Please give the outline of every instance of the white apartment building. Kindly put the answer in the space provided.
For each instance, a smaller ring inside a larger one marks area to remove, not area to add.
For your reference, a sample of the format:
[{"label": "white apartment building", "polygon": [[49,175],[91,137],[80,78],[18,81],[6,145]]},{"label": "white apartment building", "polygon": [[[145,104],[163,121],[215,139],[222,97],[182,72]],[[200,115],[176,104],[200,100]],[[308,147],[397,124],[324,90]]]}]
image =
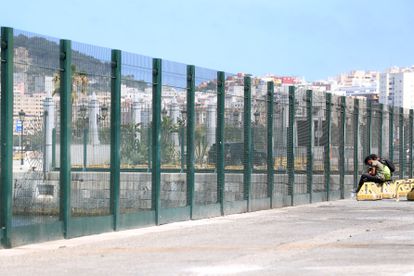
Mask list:
[{"label": "white apartment building", "polygon": [[381,73],[379,82],[380,92],[379,102],[385,104],[393,106],[402,107],[409,109],[414,109],[414,71],[399,71],[401,72],[385,73]]},{"label": "white apartment building", "polygon": [[354,97],[358,97],[361,96],[369,98],[373,100],[378,99],[379,87],[379,72],[375,71],[354,70],[347,73],[340,74],[334,78],[337,83],[336,87],[333,87],[331,91],[336,94]]},{"label": "white apartment building", "polygon": [[356,86],[374,86],[378,83],[379,73],[380,72],[374,71],[354,70],[347,73],[345,73],[341,74],[336,77],[336,80],[339,86],[349,87]]}]

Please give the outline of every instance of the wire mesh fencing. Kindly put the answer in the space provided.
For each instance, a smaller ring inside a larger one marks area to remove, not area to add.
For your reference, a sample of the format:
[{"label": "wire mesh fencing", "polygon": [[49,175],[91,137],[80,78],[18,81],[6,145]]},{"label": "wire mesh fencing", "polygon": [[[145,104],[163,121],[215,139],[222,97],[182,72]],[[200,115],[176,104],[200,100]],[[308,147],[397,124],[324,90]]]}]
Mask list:
[{"label": "wire mesh fencing", "polygon": [[106,215],[110,213],[110,188],[109,173],[97,173],[92,171],[84,172],[89,169],[101,169],[110,167],[110,150],[111,138],[110,134],[111,102],[111,49],[74,42],[72,46],[72,92],[71,96],[72,108],[72,132],[71,161],[73,169],[79,169],[83,172],[72,172],[71,203],[72,216],[89,216]]},{"label": "wire mesh fencing", "polygon": [[361,174],[366,172],[366,166],[363,161],[365,157],[366,156],[370,154],[368,146],[368,137],[367,114],[367,105],[366,101],[360,100],[359,99],[358,121],[358,140],[355,142],[358,143],[358,160],[360,160],[363,162],[358,162],[358,175],[362,175]]},{"label": "wire mesh fencing", "polygon": [[371,108],[371,151],[372,153],[376,153],[380,156],[383,154],[380,154],[380,149],[383,145],[381,134],[383,124],[383,120],[381,119],[382,113],[381,106],[378,104],[373,104]]},{"label": "wire mesh fencing", "polygon": [[403,154],[402,158],[404,159],[403,163],[404,167],[404,170],[403,177],[408,177],[410,174],[410,165],[409,167],[410,161],[410,119],[408,110],[404,110],[403,119]]},{"label": "wire mesh fencing", "polygon": [[395,170],[394,174],[395,176],[400,175],[401,169],[401,165],[400,161],[402,157],[400,153],[400,143],[403,141],[400,141],[400,129],[401,131],[400,122],[400,109],[398,108],[393,108],[392,115],[393,113],[393,124],[390,138],[391,140],[390,142],[393,148],[392,151],[392,158],[391,158],[393,161],[395,166]]},{"label": "wire mesh fencing", "polygon": [[325,146],[328,140],[327,134],[326,113],[326,94],[319,92],[313,94],[313,115],[315,119],[314,124],[315,148],[314,146],[313,167],[314,176],[313,179],[313,192],[319,192],[326,191],[325,180],[324,176],[325,168]]},{"label": "wire mesh fencing", "polygon": [[59,208],[60,203],[58,199],[59,191],[59,175],[52,172],[53,133],[59,119],[59,113],[55,106],[59,103],[58,91],[55,87],[56,75],[59,69],[59,40],[54,38],[15,29],[14,36],[14,75],[13,132],[13,177],[12,196],[13,216],[12,225],[16,227],[26,225],[52,222],[58,220]]},{"label": "wire mesh fencing", "polygon": [[234,174],[234,172],[243,171],[244,157],[244,124],[249,122],[244,122],[244,80],[242,76],[235,77],[235,75],[227,73],[225,83],[225,94],[224,127],[224,160],[225,168],[228,172],[225,177],[225,186],[224,201],[239,201],[244,199],[244,186],[240,179],[240,177]]},{"label": "wire mesh fencing", "polygon": [[194,200],[196,205],[205,205],[218,203],[217,190],[218,192],[216,167],[217,157],[216,137],[217,119],[217,71],[212,70],[200,67],[195,67],[195,126],[194,147],[195,169],[199,171],[204,171],[207,173],[196,173],[194,182],[195,188]]},{"label": "wire mesh fencing", "polygon": [[311,138],[308,132],[307,124],[306,97],[306,89],[300,88],[295,91],[295,120],[293,125],[294,127],[293,135],[294,151],[293,150],[294,158],[294,162],[295,178],[294,193],[299,194],[303,194],[307,192],[307,184],[304,177],[307,167],[307,149],[308,143]]},{"label": "wire mesh fencing", "polygon": [[[271,83],[243,74],[231,74],[170,61],[165,61],[122,51],[120,64],[114,56],[119,51],[75,42],[68,48],[72,57],[70,62],[62,40],[16,30],[13,37],[14,66],[2,75],[2,84],[14,78],[13,87],[1,92],[2,97],[14,96],[13,110],[6,113],[12,126],[12,143],[5,145],[13,154],[0,160],[12,165],[12,181],[1,181],[0,234],[6,233],[6,218],[12,217],[12,227],[33,226],[41,234],[50,228],[78,231],[73,235],[81,235],[89,231],[155,223],[254,210],[287,205],[348,197],[358,178],[366,169],[364,158],[371,152],[392,160],[397,169],[393,177],[412,177],[412,111],[373,103],[361,98],[357,99],[308,90],[306,86]],[[12,203],[11,212],[4,202],[10,199]],[[0,138],[5,137],[4,129],[0,129]],[[2,177],[8,173],[0,170]],[[69,122],[64,122],[69,113]]]},{"label": "wire mesh fencing", "polygon": [[269,183],[268,183],[264,173],[267,169],[267,151],[268,143],[273,141],[268,141],[267,134],[267,84],[259,79],[252,78],[252,91],[251,114],[252,116],[251,121],[252,143],[252,163],[253,173],[256,172],[256,178],[252,179],[252,198],[257,199],[268,197]]},{"label": "wire mesh fencing", "polygon": [[381,143],[382,149],[382,157],[390,159],[390,138],[389,140],[391,130],[390,127],[390,111],[388,107],[389,106],[385,106],[382,113],[383,120],[382,129],[380,133],[380,137],[382,138],[382,145]]},{"label": "wire mesh fencing", "polygon": [[340,158],[341,136],[341,130],[340,130],[342,123],[342,119],[341,98],[340,96],[332,95],[331,108],[331,141],[329,161],[330,161],[330,173],[331,177],[330,190],[336,192],[340,191],[339,175],[340,171]]},{"label": "wire mesh fencing", "polygon": [[353,175],[354,169],[354,161],[355,163],[354,154],[354,144],[355,146],[354,135],[355,128],[354,119],[355,114],[354,103],[354,99],[350,98],[346,98],[345,105],[346,103],[346,115],[345,134],[345,138],[344,136],[345,142],[345,164],[342,165],[346,166],[344,170],[346,175]]},{"label": "wire mesh fencing", "polygon": [[[152,74],[152,58],[127,52],[122,52],[121,87],[121,116],[120,167],[124,170],[120,174],[120,213],[133,213],[151,210],[153,206],[152,198],[151,171],[152,141]],[[140,170],[139,174],[133,172],[130,170]]]},{"label": "wire mesh fencing", "polygon": [[187,190],[186,177],[184,172],[186,169],[186,140],[187,118],[187,97],[186,88],[187,70],[185,64],[169,61],[163,61],[162,66],[162,75],[161,118],[161,169],[174,169],[179,170],[180,174],[173,175],[171,174],[164,174],[161,179],[161,208],[182,207],[187,205]]}]

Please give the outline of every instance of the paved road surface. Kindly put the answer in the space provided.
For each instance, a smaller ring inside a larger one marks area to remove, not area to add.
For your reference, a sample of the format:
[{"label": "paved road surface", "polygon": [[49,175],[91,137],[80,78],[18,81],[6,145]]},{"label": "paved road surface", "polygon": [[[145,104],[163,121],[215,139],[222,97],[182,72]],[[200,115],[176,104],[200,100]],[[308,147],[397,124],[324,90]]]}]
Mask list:
[{"label": "paved road surface", "polygon": [[90,236],[81,238],[43,243],[6,250],[0,250],[0,275],[183,275],[407,275],[414,276],[414,202],[388,200],[373,202],[358,202],[350,200],[327,202],[304,206],[291,207],[196,221],[176,223],[156,227]]}]

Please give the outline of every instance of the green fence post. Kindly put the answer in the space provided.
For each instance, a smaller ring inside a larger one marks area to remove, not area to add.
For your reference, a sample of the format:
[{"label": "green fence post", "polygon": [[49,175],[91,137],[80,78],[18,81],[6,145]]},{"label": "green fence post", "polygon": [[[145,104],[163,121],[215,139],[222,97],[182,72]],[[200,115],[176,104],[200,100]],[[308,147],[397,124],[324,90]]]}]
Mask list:
[{"label": "green fence post", "polygon": [[405,167],[406,161],[405,163],[406,156],[405,152],[404,139],[404,108],[400,107],[399,110],[399,153],[400,159],[399,157],[400,167],[400,177],[401,179],[404,178],[405,174]]},{"label": "green fence post", "polygon": [[378,140],[379,145],[378,146],[378,154],[381,158],[383,154],[383,145],[382,147],[383,139],[383,128],[384,114],[383,116],[384,110],[384,105],[382,104],[379,105],[380,110],[379,121],[379,130],[380,134]]},{"label": "green fence post", "polygon": [[364,156],[369,156],[367,155],[371,154],[372,148],[372,102],[369,100],[367,103],[367,139],[366,143],[367,143],[365,151]]},{"label": "green fence post", "polygon": [[61,218],[63,221],[63,233],[65,238],[70,237],[69,228],[71,213],[71,141],[72,123],[71,119],[72,111],[72,70],[71,66],[72,62],[71,40],[60,40],[60,109],[61,113],[60,120],[60,129],[61,133],[60,150],[60,210]]},{"label": "green fence post", "polygon": [[194,149],[195,127],[195,66],[189,64],[187,67],[187,161],[186,165],[187,169],[186,175],[187,189],[188,194],[187,197],[187,203],[190,207],[190,218],[193,219],[193,208],[195,204],[195,182],[194,176],[195,172],[194,163]]},{"label": "green fence post", "polygon": [[409,155],[409,177],[412,178],[413,176],[413,145],[414,141],[413,136],[414,132],[413,134],[414,113],[414,109],[410,109],[409,114]]},{"label": "green fence post", "polygon": [[270,208],[273,208],[274,180],[274,173],[273,150],[273,116],[274,94],[274,82],[270,80],[267,84],[267,104],[268,102],[267,109],[267,173],[268,195],[270,198]]},{"label": "green fence post", "polygon": [[394,154],[394,133],[393,135],[394,129],[394,108],[395,107],[391,106],[389,108],[389,159],[392,160],[393,160]]},{"label": "green fence post", "polygon": [[249,212],[251,208],[250,204],[251,198],[251,184],[252,162],[252,139],[251,116],[251,79],[249,76],[245,76],[244,79],[244,172],[243,176],[244,192],[244,199],[247,200],[247,211]]},{"label": "green fence post", "polygon": [[152,117],[152,184],[152,207],[155,211],[155,220],[156,225],[159,225],[160,215],[160,210],[161,206],[160,201],[161,170],[160,166],[161,160],[160,152],[161,120],[161,108],[162,86],[162,60],[157,58],[153,58],[152,85],[153,85],[152,92],[152,110],[153,108]]},{"label": "green fence post", "polygon": [[224,172],[224,121],[225,99],[225,73],[220,70],[217,74],[217,116],[216,139],[216,150],[217,156],[216,167],[217,173],[217,190],[218,200],[220,204],[221,215],[224,215],[224,181],[225,177]]},{"label": "green fence post", "polygon": [[13,172],[13,67],[14,63],[13,58],[14,53],[13,32],[13,28],[2,27],[1,30],[1,131],[1,148],[0,195],[0,227],[3,231],[3,235],[1,238],[1,243],[5,248],[9,248],[13,245],[11,243],[12,221],[12,194]]},{"label": "green fence post", "polygon": [[295,109],[295,86],[289,86],[289,118],[287,136],[287,161],[288,183],[288,193],[291,197],[291,205],[294,206],[294,183],[295,179],[294,170],[294,131]]},{"label": "green fence post", "polygon": [[121,64],[122,54],[120,50],[112,50],[111,53],[111,119],[111,150],[110,161],[111,159],[110,172],[110,199],[111,205],[110,207],[113,218],[113,229],[117,231],[119,226],[120,206],[119,200],[120,194],[120,135],[121,131],[120,127],[121,123]]},{"label": "green fence post", "polygon": [[308,138],[306,147],[307,157],[307,170],[306,174],[307,184],[307,193],[309,193],[309,200],[311,204],[313,201],[313,157],[314,137],[314,133],[313,110],[313,90],[306,90],[306,107],[307,113],[306,111],[307,121],[306,130]]},{"label": "green fence post", "polygon": [[324,154],[325,154],[324,158],[325,180],[327,196],[327,201],[331,200],[330,199],[330,179],[331,163],[330,158],[331,136],[331,124],[332,102],[332,94],[330,93],[326,93],[326,134],[327,140],[324,142],[326,142],[324,146]]},{"label": "green fence post", "polygon": [[52,133],[52,169],[53,171],[56,167],[56,128],[53,128]]},{"label": "green fence post", "polygon": [[340,183],[341,199],[345,199],[345,155],[346,133],[346,97],[342,95],[341,99],[340,110],[341,117],[340,122],[339,139],[340,137],[339,158],[339,165],[340,179]]},{"label": "green fence post", "polygon": [[359,138],[359,101],[358,99],[354,99],[354,126],[354,152],[353,156],[354,166],[354,190],[356,190],[358,181],[359,168],[358,164]]}]

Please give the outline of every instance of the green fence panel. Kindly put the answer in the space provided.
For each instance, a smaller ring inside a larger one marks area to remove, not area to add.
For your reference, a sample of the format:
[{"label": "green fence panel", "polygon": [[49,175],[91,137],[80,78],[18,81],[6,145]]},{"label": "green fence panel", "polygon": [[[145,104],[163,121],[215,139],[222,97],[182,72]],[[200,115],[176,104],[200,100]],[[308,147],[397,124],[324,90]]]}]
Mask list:
[{"label": "green fence panel", "polygon": [[[69,122],[71,126],[71,144],[70,148],[71,156],[71,194],[70,199],[71,221],[70,225],[71,237],[104,232],[119,227],[119,183],[114,183],[110,180],[119,182],[119,160],[118,156],[119,134],[120,76],[121,68],[120,51],[114,51],[110,49],[72,41],[72,60],[71,64],[72,74],[71,82],[72,86],[71,99],[72,116]],[[87,133],[88,139],[83,138],[83,133]],[[84,161],[84,151],[86,155],[86,165]],[[111,133],[111,129],[117,133]]]},{"label": "green fence panel", "polygon": [[403,147],[404,167],[404,177],[410,177],[410,124],[410,110],[408,109],[404,109],[403,120]]},{"label": "green fence panel", "polygon": [[330,189],[331,199],[337,199],[341,197],[342,191],[342,187],[341,182],[342,178],[341,169],[342,163],[341,158],[341,148],[343,144],[342,139],[344,137],[341,133],[342,119],[341,104],[341,96],[339,96],[332,94],[331,99],[331,117],[330,121],[331,129],[330,133],[331,133],[330,153],[329,157],[330,163]]},{"label": "green fence panel", "polygon": [[187,95],[187,65],[166,60],[163,60],[162,67],[161,121],[161,127],[160,131],[161,139],[160,149],[161,157],[161,169],[166,172],[170,171],[169,175],[162,174],[161,179],[160,207],[163,209],[170,208],[185,208],[188,204],[188,194],[189,196],[188,185],[185,171],[186,169],[186,140],[188,112],[187,107],[188,102]]},{"label": "green fence panel", "polygon": [[268,113],[269,105],[273,110],[273,105],[270,105],[268,99],[269,96],[268,85],[269,84],[260,79],[251,77],[251,114],[250,118],[251,124],[251,142],[252,146],[251,151],[251,165],[253,169],[253,172],[251,180],[251,198],[253,202],[252,210],[266,209],[270,208],[271,196],[273,189],[269,184],[274,182],[268,180],[268,173],[273,173],[268,170],[268,166],[272,167],[272,152],[269,156],[268,150],[271,149],[273,132],[272,125],[268,125],[269,115],[273,114]]},{"label": "green fence panel", "polygon": [[152,117],[152,75],[153,63],[152,58],[127,52],[122,52],[121,77],[121,85],[123,92],[122,96],[121,109],[120,153],[121,157],[120,192],[120,212],[123,217],[124,227],[130,228],[136,225],[152,225],[154,213],[152,198],[153,189],[151,182],[151,171],[152,137],[151,133]]},{"label": "green fence panel", "polygon": [[394,161],[394,165],[395,164],[394,157],[394,112],[394,107],[390,106],[388,106],[388,141],[389,145],[388,147],[389,153],[388,157],[389,159]]},{"label": "green fence panel", "polygon": [[377,113],[378,121],[378,129],[376,133],[377,133],[378,139],[378,155],[382,157],[383,155],[384,147],[383,145],[384,141],[382,133],[382,131],[384,127],[384,112],[385,114],[384,106],[383,104],[379,104],[379,105],[376,115]]},{"label": "green fence panel", "polygon": [[378,155],[381,156],[382,147],[381,145],[382,141],[380,141],[380,137],[381,125],[383,121],[382,116],[383,115],[381,111],[381,105],[379,104],[372,103],[371,108],[371,148],[370,152]]},{"label": "green fence panel", "polygon": [[393,159],[396,169],[395,173],[394,171],[394,176],[401,176],[401,162],[400,162],[402,157],[400,152],[401,148],[400,146],[402,141],[399,139],[401,139],[400,130],[401,128],[400,123],[401,119],[400,114],[401,114],[400,109],[401,108],[393,106],[393,126],[392,131],[393,137],[392,135],[393,147],[393,156],[392,161]]},{"label": "green fence panel", "polygon": [[405,170],[406,160],[405,162],[406,156],[405,148],[404,141],[405,141],[404,136],[404,108],[400,107],[399,110],[398,134],[399,148],[398,146],[399,154],[398,152],[399,157],[399,161],[400,173],[399,175],[401,179],[404,178],[405,174],[406,174]]},{"label": "green fence panel", "polygon": [[359,124],[358,130],[359,134],[357,144],[358,142],[358,175],[360,175],[366,171],[366,166],[363,162],[364,158],[369,154],[369,146],[371,146],[367,143],[368,139],[368,123],[367,125],[368,119],[368,102],[364,99],[360,99],[359,101],[358,120],[358,126]]},{"label": "green fence panel", "polygon": [[244,78],[242,74],[236,75],[229,73],[225,73],[225,93],[224,120],[224,153],[225,175],[224,210],[225,214],[241,213],[247,211],[247,200],[246,196],[247,192],[243,180],[244,164],[244,153],[245,147],[244,138],[245,132],[244,128],[245,122],[244,110],[245,106],[244,101]]},{"label": "green fence panel", "polygon": [[[308,141],[311,137],[308,132],[307,121],[307,115],[306,104],[307,106],[306,89],[300,88],[295,91],[295,107],[293,136],[294,144],[294,167],[295,175],[304,175],[306,171],[307,165],[307,147]],[[301,204],[309,202],[308,187],[306,181],[302,181],[306,178],[299,177],[301,178],[296,178],[295,182],[294,193],[296,198],[295,200],[295,204]]]},{"label": "green fence panel", "polygon": [[390,146],[389,140],[390,134],[390,111],[388,107],[389,106],[383,106],[383,111],[382,120],[383,118],[382,125],[382,130],[380,131],[380,135],[382,140],[381,147],[381,154],[380,156],[384,158],[390,158],[390,150],[389,146]]},{"label": "green fence panel", "polygon": [[327,193],[325,180],[325,148],[324,144],[327,139],[326,124],[326,94],[321,92],[317,92],[313,92],[312,106],[314,117],[314,138],[313,161],[313,201],[316,202],[326,200]]},{"label": "green fence panel", "polygon": [[273,107],[273,117],[274,121],[273,130],[273,139],[272,144],[273,150],[275,175],[274,180],[273,207],[277,207],[290,205],[291,199],[288,193],[287,161],[287,137],[289,106],[289,97],[288,88],[277,86],[275,89]]},{"label": "green fence panel", "polygon": [[372,101],[368,101],[367,103],[366,112],[366,145],[365,149],[364,156],[366,156],[372,153],[372,131],[373,133],[372,126],[372,120],[373,114],[372,105]]},{"label": "green fence panel", "polygon": [[218,113],[219,115],[218,102],[217,71],[199,67],[195,67],[195,121],[194,154],[195,161],[194,164],[196,172],[194,181],[195,189],[194,200],[196,205],[201,208],[208,208],[208,205],[213,211],[208,215],[221,215],[216,213],[217,209],[217,205],[220,201],[220,190],[218,184],[218,164],[217,159],[220,155],[218,153],[219,148],[216,139],[216,133],[218,133]]},{"label": "green fence panel", "polygon": [[15,77],[13,81],[15,97],[13,102],[12,141],[10,145],[13,150],[13,166],[11,171],[13,176],[12,199],[12,225],[13,229],[12,242],[13,246],[35,241],[43,241],[56,238],[62,238],[61,223],[59,219],[59,174],[53,171],[53,131],[57,126],[59,119],[59,64],[60,55],[59,40],[55,38],[19,30],[14,30],[14,42],[13,49],[15,56],[13,63],[13,73]]}]

